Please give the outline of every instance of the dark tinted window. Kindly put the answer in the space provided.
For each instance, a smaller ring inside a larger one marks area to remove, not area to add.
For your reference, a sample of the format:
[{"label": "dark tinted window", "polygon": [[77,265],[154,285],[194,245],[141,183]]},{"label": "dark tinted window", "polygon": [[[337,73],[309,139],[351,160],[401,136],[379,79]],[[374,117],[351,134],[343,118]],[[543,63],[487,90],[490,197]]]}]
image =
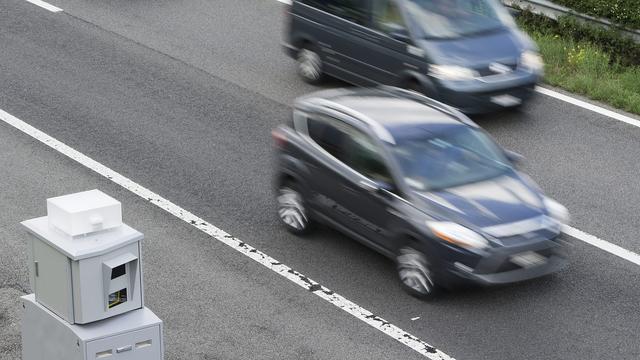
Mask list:
[{"label": "dark tinted window", "polygon": [[388,170],[383,160],[380,150],[372,139],[368,135],[346,123],[335,119],[327,118],[309,117],[307,121],[308,134],[315,142],[332,155],[359,173],[373,180],[382,181],[392,185],[392,179]]},{"label": "dark tinted window", "polygon": [[307,120],[307,127],[309,136],[319,145],[325,150],[338,159],[343,160],[344,156],[343,143],[346,136],[345,132],[337,129],[336,126],[336,121],[330,121],[326,119],[320,119],[316,117],[309,117]]},{"label": "dark tinted window", "polygon": [[389,184],[393,183],[392,178],[381,154],[380,150],[373,140],[367,135],[356,129],[352,129],[349,139],[346,145],[348,156],[345,157],[345,163],[352,168],[366,177],[377,181],[381,181]]},{"label": "dark tinted window", "polygon": [[126,264],[122,264],[122,265],[116,267],[112,269],[111,275],[111,279],[114,279],[126,274]]},{"label": "dark tinted window", "polygon": [[303,0],[302,2],[306,4],[348,20],[352,21],[359,24],[366,24],[367,20],[367,1],[363,0]]}]

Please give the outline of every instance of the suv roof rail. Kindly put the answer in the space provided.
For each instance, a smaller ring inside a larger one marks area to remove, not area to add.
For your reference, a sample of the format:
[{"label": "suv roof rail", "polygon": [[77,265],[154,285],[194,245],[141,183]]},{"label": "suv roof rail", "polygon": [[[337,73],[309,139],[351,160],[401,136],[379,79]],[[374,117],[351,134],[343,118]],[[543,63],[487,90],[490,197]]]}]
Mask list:
[{"label": "suv roof rail", "polygon": [[346,106],[342,105],[330,100],[322,98],[310,98],[310,102],[320,105],[325,106],[331,109],[342,113],[359,120],[364,122],[371,127],[371,128],[380,139],[388,143],[392,144],[396,144],[395,140],[389,131],[377,122],[368,117],[368,116]]},{"label": "suv roof rail", "polygon": [[476,124],[460,111],[454,107],[441,102],[418,92],[388,85],[381,85],[377,87],[383,91],[401,97],[407,98],[421,103],[425,105],[441,111],[462,122],[468,125],[477,126]]}]

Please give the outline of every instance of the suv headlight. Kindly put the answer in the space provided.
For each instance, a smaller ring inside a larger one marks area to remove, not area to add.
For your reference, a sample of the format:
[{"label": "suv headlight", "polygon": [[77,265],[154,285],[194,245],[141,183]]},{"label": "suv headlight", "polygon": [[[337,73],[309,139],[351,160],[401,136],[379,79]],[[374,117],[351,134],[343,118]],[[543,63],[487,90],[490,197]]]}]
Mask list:
[{"label": "suv headlight", "polygon": [[475,70],[459,66],[453,65],[430,65],[429,70],[429,75],[436,78],[443,80],[459,81],[462,80],[471,80],[475,78],[479,77],[479,73]]},{"label": "suv headlight", "polygon": [[435,236],[442,240],[464,248],[475,249],[482,249],[489,246],[489,242],[481,235],[461,225],[451,222],[445,222],[427,221],[427,225]]},{"label": "suv headlight", "polygon": [[552,218],[558,221],[563,224],[567,224],[570,219],[569,213],[566,207],[551,198],[545,197],[543,201],[545,207],[549,213]]},{"label": "suv headlight", "polygon": [[544,67],[544,63],[542,57],[537,53],[533,51],[526,51],[521,54],[520,65],[524,68],[530,70],[534,72],[542,72]]}]

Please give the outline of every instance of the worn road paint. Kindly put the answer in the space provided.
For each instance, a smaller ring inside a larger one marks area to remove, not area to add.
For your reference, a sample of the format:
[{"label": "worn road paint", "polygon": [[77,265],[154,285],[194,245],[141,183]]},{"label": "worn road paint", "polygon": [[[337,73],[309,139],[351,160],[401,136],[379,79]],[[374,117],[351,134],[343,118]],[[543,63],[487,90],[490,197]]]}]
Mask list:
[{"label": "worn road paint", "polygon": [[537,86],[535,90],[537,92],[560,100],[583,108],[597,113],[616,120],[621,121],[633,126],[640,127],[640,120],[635,119],[630,117],[604,108],[575,98],[549,89],[543,87]]},{"label": "worn road paint", "polygon": [[56,12],[60,12],[64,10],[41,0],[25,0],[28,2],[38,6],[55,13]]},{"label": "worn road paint", "polygon": [[0,109],[0,120],[41,142],[71,159],[92,170],[182,220],[188,223],[214,238],[314,294],[382,332],[426,357],[435,360],[453,360],[452,358],[423,341],[327,288],[262,252],[209,223],[197,216],[155,193],[138,184],[50,136],[6,112]]}]

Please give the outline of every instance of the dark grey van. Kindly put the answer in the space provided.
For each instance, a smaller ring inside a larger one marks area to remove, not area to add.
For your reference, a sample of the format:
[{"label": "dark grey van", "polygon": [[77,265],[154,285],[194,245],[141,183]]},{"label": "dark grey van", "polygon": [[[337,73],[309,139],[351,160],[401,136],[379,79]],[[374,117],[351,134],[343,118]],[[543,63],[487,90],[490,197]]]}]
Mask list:
[{"label": "dark grey van", "polygon": [[466,113],[488,112],[520,105],[529,98],[542,72],[543,64],[534,44],[528,36],[518,29],[511,15],[498,0],[294,0],[288,10],[285,49],[290,56],[298,60],[300,74],[308,83],[319,83],[328,75],[362,86],[386,84],[418,91],[451,105]]}]

